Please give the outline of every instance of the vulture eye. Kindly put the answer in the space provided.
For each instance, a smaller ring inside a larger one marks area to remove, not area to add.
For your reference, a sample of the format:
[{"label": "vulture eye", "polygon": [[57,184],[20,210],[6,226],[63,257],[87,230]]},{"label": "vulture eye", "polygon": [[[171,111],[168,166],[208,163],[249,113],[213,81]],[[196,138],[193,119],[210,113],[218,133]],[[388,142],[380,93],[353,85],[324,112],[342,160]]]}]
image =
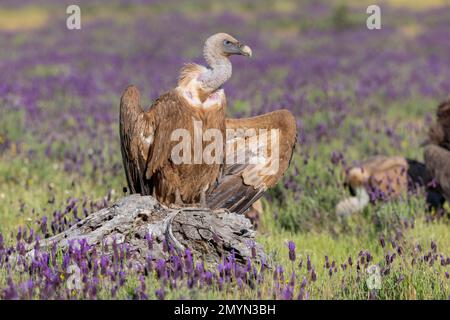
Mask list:
[{"label": "vulture eye", "polygon": [[227,40],[225,40],[223,41],[224,45],[228,46],[231,45],[231,41]]}]

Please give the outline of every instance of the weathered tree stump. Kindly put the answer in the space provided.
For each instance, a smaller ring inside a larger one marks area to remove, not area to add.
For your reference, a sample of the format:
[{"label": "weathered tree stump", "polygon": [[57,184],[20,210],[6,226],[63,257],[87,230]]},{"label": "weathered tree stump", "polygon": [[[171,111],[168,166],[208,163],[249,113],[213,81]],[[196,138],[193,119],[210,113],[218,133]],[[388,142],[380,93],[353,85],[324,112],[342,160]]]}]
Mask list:
[{"label": "weathered tree stump", "polygon": [[[154,259],[168,259],[170,255],[168,248],[172,248],[181,254],[188,247],[193,255],[202,259],[207,265],[215,265],[234,251],[236,260],[245,264],[247,258],[255,258],[268,264],[267,260],[261,246],[255,242],[255,232],[250,221],[244,216],[229,212],[225,210],[213,210],[202,208],[170,208],[161,204],[151,196],[142,196],[135,194],[123,198],[111,207],[103,209],[90,215],[60,234],[40,241],[40,249],[52,247],[55,243],[60,249],[64,250],[68,248],[70,243],[76,243],[80,240],[85,239],[89,245],[104,248],[105,242],[111,250],[111,245],[114,241],[118,244],[126,244],[131,253],[131,259],[143,264],[149,255]],[[148,241],[149,235],[151,235],[151,250]]]}]

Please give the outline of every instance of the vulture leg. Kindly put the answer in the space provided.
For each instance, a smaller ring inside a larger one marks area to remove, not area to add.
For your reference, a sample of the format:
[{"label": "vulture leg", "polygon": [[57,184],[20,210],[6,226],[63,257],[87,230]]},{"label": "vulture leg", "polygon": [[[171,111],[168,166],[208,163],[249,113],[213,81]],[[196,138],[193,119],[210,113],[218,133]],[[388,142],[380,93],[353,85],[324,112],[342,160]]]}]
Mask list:
[{"label": "vulture leg", "polygon": [[175,198],[174,203],[169,207],[174,208],[207,208],[206,203],[206,191],[202,191],[200,195],[200,201],[197,203],[185,203],[182,199],[181,194],[179,189],[178,188],[175,192]]},{"label": "vulture leg", "polygon": [[200,194],[200,201],[199,203],[200,207],[205,208],[207,207],[206,196],[206,190],[203,190]]},{"label": "vulture leg", "polygon": [[181,197],[180,191],[178,188],[175,192],[175,205],[182,206],[184,204]]}]

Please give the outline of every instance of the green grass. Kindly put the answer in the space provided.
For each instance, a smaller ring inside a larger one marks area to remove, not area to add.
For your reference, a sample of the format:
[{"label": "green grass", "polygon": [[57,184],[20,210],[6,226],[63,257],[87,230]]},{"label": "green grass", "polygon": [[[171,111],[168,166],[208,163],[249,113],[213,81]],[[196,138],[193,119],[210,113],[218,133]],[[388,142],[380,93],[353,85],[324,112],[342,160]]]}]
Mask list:
[{"label": "green grass", "polygon": [[[348,195],[342,188],[343,176],[342,168],[333,166],[330,161],[331,151],[342,148],[342,140],[336,138],[309,148],[298,146],[298,150],[316,155],[305,164],[299,154],[295,154],[290,171],[296,166],[301,174],[294,178],[303,189],[299,199],[294,199],[294,193],[280,184],[269,193],[278,200],[264,202],[264,210],[257,239],[274,262],[287,267],[285,274],[287,281],[295,267],[300,281],[303,276],[310,280],[310,276],[306,269],[306,256],[309,255],[317,273],[317,281],[309,284],[310,299],[368,299],[369,293],[365,280],[368,275],[363,269],[358,282],[354,273],[343,272],[340,266],[350,257],[355,261],[360,250],[368,250],[374,257],[374,262],[383,265],[387,249],[395,251],[389,243],[384,251],[378,241],[382,234],[387,240],[400,230],[403,235],[401,242],[405,252],[404,256],[395,260],[390,274],[383,278],[382,289],[377,292],[377,297],[383,299],[446,299],[450,293],[449,280],[444,276],[449,267],[439,267],[439,260],[431,267],[423,263],[411,267],[411,260],[418,255],[413,248],[418,244],[428,251],[431,241],[436,242],[440,253],[450,256],[449,220],[445,218],[430,222],[424,220],[427,214],[423,195],[368,207],[362,212],[345,219],[335,216],[334,207],[339,200]],[[13,233],[20,226],[35,227],[35,222],[43,215],[50,216],[55,210],[64,208],[66,201],[69,197],[94,199],[100,199],[114,188],[113,199],[118,199],[125,182],[123,173],[105,177],[93,172],[88,164],[78,173],[69,174],[62,171],[64,143],[54,143],[53,148],[54,153],[53,160],[44,155],[45,146],[24,130],[23,114],[10,112],[2,121],[2,138],[22,142],[20,147],[14,144],[0,156],[0,230],[5,236],[7,242],[13,241]],[[257,298],[257,290],[230,286],[221,291],[216,288],[187,290],[183,289],[166,292],[166,298],[248,299]],[[358,159],[358,155],[365,153],[370,141],[375,137],[360,131],[362,139],[348,150],[348,159]],[[130,277],[115,298],[128,298],[139,283],[136,278]],[[290,239],[297,245],[297,258],[304,260],[302,269],[289,261],[287,243]],[[323,267],[325,254],[337,263],[338,273],[330,277]],[[339,137],[347,135],[350,125],[358,124],[358,119],[349,117],[340,129]],[[380,142],[385,148],[387,154],[399,154],[380,133]],[[263,296],[271,297],[272,288],[268,283],[258,289]],[[150,277],[146,279],[148,288],[156,288],[160,286],[159,280]],[[310,125],[326,120],[329,115],[318,112]],[[109,289],[106,285],[98,295],[102,298],[110,298]],[[420,151],[407,147],[404,152],[420,157]],[[403,223],[412,219],[416,222],[414,228],[405,228]],[[424,113],[417,107],[408,122]],[[81,136],[73,138],[89,145],[94,143]],[[248,106],[244,103],[237,102],[234,108],[243,110]],[[26,150],[31,144],[36,152],[30,157]],[[401,111],[392,110],[391,116],[400,119]],[[120,153],[115,153],[113,162],[120,161]],[[0,275],[0,288],[5,282],[5,276]],[[397,107],[411,106],[411,101]],[[399,284],[400,274],[404,279]],[[51,197],[55,201],[49,204]]]},{"label": "green grass", "polygon": [[[329,128],[334,133],[313,144],[306,146],[299,144],[287,176],[293,176],[295,166],[299,174],[293,178],[302,191],[286,189],[281,181],[266,197],[257,240],[275,264],[284,266],[286,282],[295,268],[298,284],[305,276],[308,280],[308,290],[312,299],[368,299],[370,292],[365,281],[368,275],[363,267],[357,281],[356,262],[360,250],[370,251],[374,264],[385,265],[385,255],[395,251],[388,239],[400,236],[397,242],[403,247],[403,255],[395,259],[390,273],[382,278],[382,287],[376,294],[379,299],[447,299],[450,295],[450,281],[445,274],[450,268],[441,266],[438,259],[432,266],[418,260],[430,249],[431,241],[437,243],[439,253],[450,257],[450,227],[448,218],[430,220],[423,194],[367,207],[360,213],[347,218],[338,217],[334,212],[335,204],[349,193],[342,188],[344,175],[342,165],[332,165],[330,158],[333,150],[343,151],[348,162],[373,154],[400,155],[422,160],[422,149],[418,147],[426,135],[423,122],[425,115],[434,113],[436,100],[415,94],[407,101],[402,100],[388,105],[375,93],[361,106],[350,99],[348,115],[338,128]],[[69,197],[95,201],[103,198],[112,190],[112,201],[119,199],[126,183],[123,171],[113,170],[112,165],[121,163],[118,139],[107,143],[91,137],[78,128],[76,119],[63,117],[65,108],[69,107],[84,111],[81,99],[68,92],[57,92],[50,101],[39,101],[46,112],[62,116],[52,118],[62,122],[66,132],[51,143],[52,157],[44,155],[48,144],[28,129],[23,112],[0,110],[0,148],[7,140],[12,142],[0,155],[0,230],[7,244],[13,244],[18,226],[36,227],[36,222],[44,215],[50,217],[55,210],[63,210]],[[350,28],[362,19],[347,9],[354,7],[352,0],[347,6],[340,6],[342,1],[336,1],[336,8],[329,18],[318,22],[308,17],[298,22],[289,20],[257,21],[257,14],[271,9],[280,13],[289,12],[295,4],[291,1],[267,2],[267,6],[256,6],[250,3],[231,5],[227,2],[217,2],[200,6],[176,5],[149,7],[98,8],[87,6],[83,12],[87,21],[115,16],[123,23],[131,22],[135,14],[152,16],[175,10],[189,16],[229,11],[248,19],[250,25],[273,32],[297,32],[308,29],[313,23],[320,25],[319,29]],[[215,299],[258,299],[258,290],[263,298],[272,298],[272,281],[266,281],[261,287],[240,289],[235,285],[228,285],[221,291],[217,287],[189,290],[183,287],[166,291],[166,298]],[[98,151],[104,156],[102,170],[95,170],[88,161],[76,172],[64,172],[65,151],[72,150],[68,145],[77,145],[84,150]],[[331,123],[336,113],[318,109],[303,120],[303,129],[310,134],[318,124]],[[115,297],[111,296],[107,280],[99,294],[99,298],[129,298],[139,284],[138,279],[131,276]],[[27,77],[51,77],[69,72],[63,65],[37,65],[28,70]],[[46,24],[47,11],[32,8],[33,12],[14,10],[14,15],[32,14],[28,28],[36,28]],[[298,90],[308,92],[307,99],[312,102],[324,100],[330,92],[326,93],[312,83]],[[230,101],[229,114],[246,113],[255,106],[244,100]],[[264,74],[276,83],[286,77],[290,70],[283,68],[271,68]],[[94,128],[100,138],[107,129],[117,133],[118,125],[108,127],[97,125],[92,117],[86,120],[89,128]],[[390,127],[394,125],[401,144],[397,145],[383,133],[383,121]],[[161,287],[160,280],[150,276],[145,279],[151,298],[155,298],[154,290]],[[330,276],[324,266],[324,256],[337,263],[338,273]],[[297,248],[297,260],[294,264],[289,261],[287,241],[293,241]],[[313,282],[305,267],[308,255],[317,273],[317,281]],[[26,42],[27,35],[17,34],[12,38],[14,47]],[[344,272],[340,267],[351,256],[353,260],[352,272]],[[283,95],[285,88],[272,90],[269,98],[275,100]],[[103,98],[117,106],[117,93],[110,93]],[[0,288],[4,288],[7,277],[5,269],[0,269]],[[320,45],[319,41],[305,43],[305,52]],[[51,121],[39,126],[42,132],[51,132]],[[11,26],[0,23],[0,29],[12,30],[20,27],[10,22]],[[386,239],[386,248],[382,248],[379,241],[381,235]],[[367,101],[374,102],[380,109],[372,110]],[[24,275],[17,271],[13,277],[19,281]],[[338,81],[352,81],[344,73]],[[406,1],[392,0],[392,4],[403,5]],[[3,10],[0,14],[0,19],[11,12]],[[424,249],[419,253],[415,249],[418,244]],[[254,101],[262,102],[262,96],[257,96]],[[135,81],[139,83],[139,75],[133,75]],[[411,123],[418,126],[413,131],[410,127]],[[276,44],[279,39],[276,35],[272,41]],[[305,154],[311,156],[305,164]],[[302,269],[298,266],[299,260],[303,261]],[[380,132],[372,129],[380,125]],[[413,7],[419,6],[419,1],[415,1]],[[73,298],[82,298],[77,292]],[[115,33],[103,36],[116,37]],[[353,92],[348,92],[348,97],[353,97]],[[125,46],[120,50],[131,50]],[[326,79],[331,83],[337,79]],[[418,261],[412,266],[414,257]]]},{"label": "green grass", "polygon": [[[307,255],[309,255],[317,273],[317,280],[310,286],[310,299],[366,299],[370,293],[364,281],[367,276],[364,271],[358,283],[355,276],[343,272],[339,266],[351,256],[355,261],[360,250],[369,250],[377,263],[384,260],[384,253],[379,243],[379,236],[383,234],[388,239],[399,228],[403,233],[402,243],[405,249],[405,258],[396,260],[393,271],[383,279],[382,289],[378,293],[378,299],[446,299],[450,293],[449,282],[444,273],[448,268],[439,267],[439,261],[434,267],[424,266],[411,267],[409,263],[413,256],[414,246],[419,243],[424,248],[429,248],[432,240],[437,242],[440,253],[450,255],[450,237],[448,220],[442,219],[432,222],[425,222],[425,206],[423,197],[414,197],[406,201],[395,201],[366,208],[363,212],[344,220],[337,217],[333,209],[337,201],[348,194],[341,188],[342,174],[339,170],[329,171],[329,153],[336,142],[316,148],[317,158],[302,166],[298,178],[300,185],[308,185],[302,178],[308,176],[316,177],[316,184],[322,188],[307,189],[299,200],[295,200],[289,190],[278,187],[285,200],[283,204],[265,201],[261,224],[257,239],[275,263],[289,267],[285,272],[287,280],[293,267],[298,269],[297,264],[292,265],[288,259],[286,242],[291,239],[296,244],[298,258],[304,260],[300,275],[310,277],[305,268]],[[123,175],[111,178],[108,185],[100,184],[89,175],[90,168],[86,168],[83,175],[68,175],[61,170],[62,162],[50,161],[39,151],[31,158],[10,150],[1,156],[0,167],[0,230],[10,242],[13,237],[9,235],[21,225],[33,226],[41,215],[50,215],[54,209],[63,208],[67,197],[98,199],[105,195],[111,187],[119,191],[125,183]],[[166,298],[250,299],[256,297],[257,291],[248,289],[241,290],[231,286],[221,291],[216,289],[175,290],[166,293]],[[129,278],[125,287],[118,292],[116,298],[127,298],[139,282],[133,278]],[[337,262],[339,272],[331,277],[323,266],[325,254]],[[402,220],[415,218],[415,227],[406,229],[402,225]],[[159,288],[159,280],[149,277],[147,285],[151,288]],[[263,295],[270,297],[272,288],[267,285],[259,289]],[[105,287],[98,297],[108,298],[109,289]],[[54,195],[55,204],[49,204],[48,199]],[[405,279],[397,285],[400,273]],[[16,134],[11,128],[7,134],[12,136]],[[0,275],[0,287],[6,278]],[[113,197],[117,198],[121,195],[116,191]],[[363,142],[355,148],[364,148]]]}]

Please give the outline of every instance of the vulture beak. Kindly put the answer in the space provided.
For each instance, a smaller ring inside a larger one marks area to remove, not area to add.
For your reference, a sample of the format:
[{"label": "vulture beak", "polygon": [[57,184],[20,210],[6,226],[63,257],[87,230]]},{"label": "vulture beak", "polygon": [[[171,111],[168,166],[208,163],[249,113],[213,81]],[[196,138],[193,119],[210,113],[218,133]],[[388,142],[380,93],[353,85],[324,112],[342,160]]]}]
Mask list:
[{"label": "vulture beak", "polygon": [[243,44],[239,42],[234,42],[227,45],[226,45],[224,49],[224,53],[227,55],[241,55],[249,57],[251,57],[252,53],[252,51],[249,46]]},{"label": "vulture beak", "polygon": [[252,51],[250,47],[249,46],[240,44],[239,47],[239,54],[249,57],[253,56],[252,55]]}]

